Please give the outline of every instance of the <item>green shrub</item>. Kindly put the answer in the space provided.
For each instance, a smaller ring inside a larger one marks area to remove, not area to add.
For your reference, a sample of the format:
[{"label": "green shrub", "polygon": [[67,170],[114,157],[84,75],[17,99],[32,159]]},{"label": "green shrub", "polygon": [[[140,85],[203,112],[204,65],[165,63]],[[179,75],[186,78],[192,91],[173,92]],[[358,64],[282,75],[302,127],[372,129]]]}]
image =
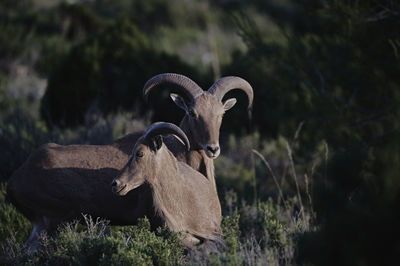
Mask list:
[{"label": "green shrub", "polygon": [[38,249],[32,256],[28,256],[25,248],[14,239],[8,240],[7,247],[3,246],[3,250],[13,250],[13,253],[3,254],[2,261],[7,264],[42,265],[179,265],[184,264],[183,248],[176,234],[170,232],[165,228],[160,228],[155,232],[150,231],[150,224],[148,219],[142,219],[137,226],[115,227],[109,227],[107,221],[99,220],[94,221],[89,217],[85,217],[86,227],[74,222],[60,226],[58,232],[53,236],[49,236],[45,234],[40,235],[40,244]]},{"label": "green shrub", "polygon": [[[86,225],[82,225],[76,222],[62,225],[55,234],[50,236],[46,234],[39,235],[40,245],[37,251],[33,256],[29,256],[25,247],[22,243],[27,239],[30,228],[29,222],[10,205],[1,205],[13,210],[9,215],[9,221],[6,225],[2,219],[2,227],[8,230],[2,237],[0,263],[15,265],[148,265],[179,265],[183,264],[222,265],[286,264],[293,264],[295,260],[297,236],[310,229],[303,226],[300,217],[295,200],[288,200],[287,208],[279,205],[271,199],[265,202],[261,201],[257,204],[249,205],[244,202],[239,206],[236,201],[236,197],[231,195],[233,199],[225,205],[234,209],[229,216],[223,216],[222,227],[226,248],[217,247],[208,249],[202,247],[198,250],[184,255],[184,249],[176,233],[172,233],[166,228],[159,228],[154,232],[150,230],[150,222],[146,219],[142,219],[137,226],[109,226],[107,221],[99,220],[93,220],[89,217],[85,217]],[[1,214],[7,214],[3,207]],[[25,233],[21,234],[23,228]],[[25,224],[20,223],[25,220]]]},{"label": "green shrub", "polygon": [[13,238],[17,241],[21,243],[27,240],[30,233],[32,229],[32,225],[21,213],[16,210],[14,206],[10,204],[5,202],[6,188],[6,183],[0,183],[0,240],[2,241],[8,238]]},{"label": "green shrub", "polygon": [[[146,81],[154,75],[165,72],[183,73],[196,80],[203,80],[194,68],[181,61],[177,56],[169,55],[161,51],[149,41],[148,36],[143,32],[126,16],[120,16],[101,33],[91,35],[75,46],[71,50],[57,65],[53,66],[53,70],[50,75],[47,90],[42,100],[41,109],[42,115],[50,125],[69,126],[76,126],[84,123],[84,115],[94,103],[105,114],[122,110],[131,110],[134,105],[137,111],[142,104],[142,88]],[[151,101],[165,109],[165,103],[170,104],[169,107],[176,118],[178,109],[174,108],[171,102],[163,97],[158,97]],[[171,120],[162,113],[155,115],[163,116],[164,120]]]},{"label": "green shrub", "polygon": [[44,123],[40,121],[36,121],[20,110],[16,109],[5,117],[4,120],[0,121],[0,148],[2,152],[0,154],[0,181],[6,181],[11,175],[13,171],[25,161],[30,153],[39,145],[48,142],[51,137]]}]

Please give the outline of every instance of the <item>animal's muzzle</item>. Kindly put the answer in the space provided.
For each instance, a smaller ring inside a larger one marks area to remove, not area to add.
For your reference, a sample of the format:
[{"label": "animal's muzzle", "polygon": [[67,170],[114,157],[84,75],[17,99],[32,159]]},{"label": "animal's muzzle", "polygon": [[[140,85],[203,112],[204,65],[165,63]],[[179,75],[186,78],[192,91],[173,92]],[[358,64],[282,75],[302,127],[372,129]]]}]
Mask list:
[{"label": "animal's muzzle", "polygon": [[220,148],[218,144],[207,144],[206,147],[206,153],[208,157],[212,158],[216,158],[220,153]]},{"label": "animal's muzzle", "polygon": [[118,194],[127,186],[126,184],[122,184],[118,179],[114,179],[111,185],[112,187],[112,192],[116,194]]}]

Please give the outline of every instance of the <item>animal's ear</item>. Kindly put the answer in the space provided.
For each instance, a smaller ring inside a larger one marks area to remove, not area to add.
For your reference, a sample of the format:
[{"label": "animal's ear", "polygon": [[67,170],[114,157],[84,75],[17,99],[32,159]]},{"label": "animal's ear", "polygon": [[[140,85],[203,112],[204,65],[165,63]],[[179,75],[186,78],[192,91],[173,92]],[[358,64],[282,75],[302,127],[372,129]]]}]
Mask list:
[{"label": "animal's ear", "polygon": [[177,94],[173,93],[171,93],[170,96],[172,100],[173,100],[176,105],[187,112],[188,110],[188,108],[183,98]]},{"label": "animal's ear", "polygon": [[156,135],[158,136],[155,136],[152,142],[153,143],[153,147],[151,147],[155,150],[153,151],[158,151],[162,146],[163,140],[161,135]]},{"label": "animal's ear", "polygon": [[224,106],[224,110],[226,111],[230,109],[236,104],[237,100],[235,98],[231,98],[227,100],[226,100],[223,105]]}]

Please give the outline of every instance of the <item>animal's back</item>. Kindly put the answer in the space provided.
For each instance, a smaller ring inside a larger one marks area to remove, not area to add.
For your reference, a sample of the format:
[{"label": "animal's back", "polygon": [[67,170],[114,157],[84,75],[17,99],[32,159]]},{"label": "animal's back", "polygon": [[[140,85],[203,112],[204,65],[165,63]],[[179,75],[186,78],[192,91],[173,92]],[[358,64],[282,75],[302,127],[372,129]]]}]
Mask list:
[{"label": "animal's back", "polygon": [[[126,163],[129,155],[115,145],[72,145],[66,146],[50,143],[42,146],[31,154],[27,160],[9,179],[7,190],[11,202],[32,221],[37,216],[51,216],[61,220],[70,220],[76,218],[82,213],[88,213],[108,219],[113,220],[118,224],[128,224],[137,218],[129,214],[129,197],[124,199],[116,196],[111,193],[110,183]],[[115,209],[118,204],[126,214],[124,219],[124,213]],[[138,193],[133,193],[133,200],[138,200]]]},{"label": "animal's back", "polygon": [[221,234],[220,224],[221,222],[221,208],[217,193],[210,184],[210,181],[205,176],[194,170],[189,166],[178,161],[179,172],[183,173],[184,181],[184,189],[185,193],[184,198],[186,199],[184,208],[187,210],[188,227],[192,230],[194,234],[198,234],[209,239],[214,239],[214,234]]}]

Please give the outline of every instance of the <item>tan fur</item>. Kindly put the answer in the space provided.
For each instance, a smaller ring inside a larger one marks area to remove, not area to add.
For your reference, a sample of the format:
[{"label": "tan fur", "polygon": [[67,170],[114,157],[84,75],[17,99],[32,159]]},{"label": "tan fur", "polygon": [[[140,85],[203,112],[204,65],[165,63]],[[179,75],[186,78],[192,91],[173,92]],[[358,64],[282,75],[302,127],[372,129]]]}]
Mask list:
[{"label": "tan fur", "polygon": [[[124,195],[131,190],[137,189],[144,183],[148,183],[152,191],[154,206],[155,209],[162,219],[172,231],[183,233],[182,238],[183,243],[189,246],[201,240],[219,240],[222,234],[220,226],[221,220],[221,208],[218,196],[210,181],[206,177],[184,163],[177,161],[172,152],[163,144],[159,150],[155,150],[150,147],[151,143],[147,143],[140,138],[134,149],[133,153],[132,164],[123,169],[121,176],[115,180],[118,184],[118,188],[123,188],[122,190],[116,189],[120,195]],[[134,155],[139,151],[143,153],[143,157],[138,158]]]},{"label": "tan fur", "polygon": [[155,87],[162,85],[175,85],[179,91],[189,97],[189,102],[185,101],[182,97],[174,93],[170,94],[171,99],[181,108],[186,112],[186,113],[180,124],[180,128],[184,131],[190,142],[190,152],[176,146],[176,140],[173,138],[166,139],[166,144],[178,160],[188,164],[194,169],[198,171],[208,178],[216,191],[213,160],[220,155],[219,137],[223,114],[235,105],[237,99],[231,98],[222,102],[225,94],[234,89],[239,89],[247,94],[249,102],[248,108],[250,109],[252,105],[254,96],[252,87],[248,82],[241,78],[232,76],[224,77],[217,80],[206,92],[192,80],[184,75],[173,73],[164,73],[155,76],[148,80],[144,86],[143,93],[145,99],[148,99],[149,92]]},{"label": "tan fur", "polygon": [[190,151],[187,151],[180,146],[175,145],[176,139],[172,138],[166,140],[166,144],[178,160],[187,164],[205,176],[211,181],[211,184],[216,191],[216,185],[214,173],[214,166],[213,159],[217,158],[212,156],[205,151],[205,146],[208,144],[219,144],[219,136],[224,110],[223,104],[220,102],[213,96],[207,92],[205,92],[193,101],[195,102],[189,107],[195,110],[197,116],[193,118],[186,114],[180,124],[180,128],[184,131],[188,138],[191,146]]}]

